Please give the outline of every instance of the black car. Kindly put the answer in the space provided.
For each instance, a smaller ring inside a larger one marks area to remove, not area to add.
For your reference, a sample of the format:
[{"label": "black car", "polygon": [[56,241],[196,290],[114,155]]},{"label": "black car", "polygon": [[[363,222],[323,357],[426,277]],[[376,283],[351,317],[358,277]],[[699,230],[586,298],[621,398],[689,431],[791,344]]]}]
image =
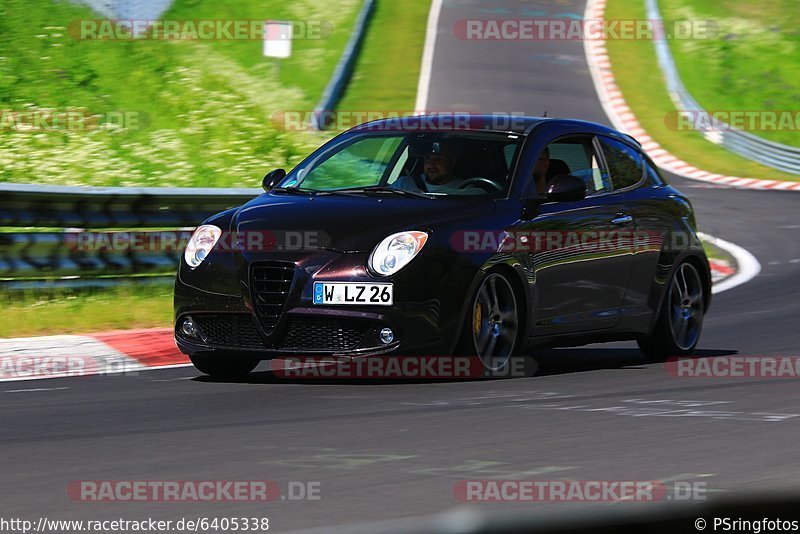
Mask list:
[{"label": "black car", "polygon": [[666,183],[634,138],[601,125],[568,119],[472,116],[426,116],[370,122],[343,133],[320,147],[288,174],[279,169],[264,177],[264,193],[240,207],[211,216],[194,233],[181,262],[175,286],[175,339],[200,372],[231,377],[248,373],[262,360],[295,355],[325,355],[342,358],[395,355],[477,355],[490,369],[501,369],[511,357],[533,346],[565,346],[615,340],[635,340],[650,360],[689,353],[695,348],[710,301],[711,285],[707,258],[697,238],[695,218],[689,199]]}]

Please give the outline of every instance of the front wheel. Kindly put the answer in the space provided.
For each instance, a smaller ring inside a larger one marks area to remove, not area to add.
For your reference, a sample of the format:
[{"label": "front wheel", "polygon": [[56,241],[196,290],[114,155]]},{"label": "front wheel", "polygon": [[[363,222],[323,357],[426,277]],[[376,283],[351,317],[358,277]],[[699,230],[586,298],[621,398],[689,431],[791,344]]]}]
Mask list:
[{"label": "front wheel", "polygon": [[200,372],[215,378],[241,378],[249,374],[260,362],[256,359],[244,358],[222,354],[197,354],[189,356],[193,364]]},{"label": "front wheel", "polygon": [[687,355],[693,352],[700,338],[704,316],[704,289],[701,277],[695,266],[689,262],[684,262],[678,266],[669,284],[656,324],[650,337],[638,340],[638,345],[647,358],[652,361],[662,361],[671,356]]},{"label": "front wheel", "polygon": [[519,318],[519,310],[516,295],[508,279],[500,273],[491,273],[483,279],[470,304],[469,312],[463,327],[459,352],[469,355],[477,355],[488,370],[498,371],[506,367],[517,344],[520,329]]}]

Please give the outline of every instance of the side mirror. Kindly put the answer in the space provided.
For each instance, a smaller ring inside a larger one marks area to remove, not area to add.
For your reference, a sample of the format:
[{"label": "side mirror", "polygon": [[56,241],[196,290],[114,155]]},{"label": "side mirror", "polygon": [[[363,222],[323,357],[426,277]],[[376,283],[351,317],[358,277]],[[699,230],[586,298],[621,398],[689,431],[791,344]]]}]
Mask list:
[{"label": "side mirror", "polygon": [[585,182],[581,178],[566,174],[560,174],[552,178],[548,184],[544,196],[549,201],[563,202],[564,201],[575,201],[584,199],[587,191]]},{"label": "side mirror", "polygon": [[262,181],[262,186],[265,192],[268,192],[274,188],[286,175],[286,171],[281,168],[273,170],[265,175]]}]

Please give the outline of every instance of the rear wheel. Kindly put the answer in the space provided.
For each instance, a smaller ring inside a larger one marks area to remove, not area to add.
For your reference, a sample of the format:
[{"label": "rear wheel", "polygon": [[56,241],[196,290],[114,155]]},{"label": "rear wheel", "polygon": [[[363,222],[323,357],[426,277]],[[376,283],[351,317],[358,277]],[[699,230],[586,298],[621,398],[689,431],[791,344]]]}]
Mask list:
[{"label": "rear wheel", "polygon": [[499,273],[491,273],[484,278],[472,299],[465,323],[463,327],[459,352],[470,355],[477,355],[487,369],[497,371],[506,367],[516,346],[520,328],[518,302],[512,286],[506,277]]},{"label": "rear wheel", "polygon": [[258,359],[243,358],[239,357],[222,354],[196,354],[189,356],[193,364],[200,372],[216,378],[242,378],[251,372],[259,363]]},{"label": "rear wheel", "polygon": [[639,347],[648,359],[655,361],[662,361],[671,356],[689,355],[695,348],[700,338],[704,316],[704,289],[702,279],[696,267],[690,261],[679,264],[671,280],[659,314],[658,320],[650,337],[639,340]]}]

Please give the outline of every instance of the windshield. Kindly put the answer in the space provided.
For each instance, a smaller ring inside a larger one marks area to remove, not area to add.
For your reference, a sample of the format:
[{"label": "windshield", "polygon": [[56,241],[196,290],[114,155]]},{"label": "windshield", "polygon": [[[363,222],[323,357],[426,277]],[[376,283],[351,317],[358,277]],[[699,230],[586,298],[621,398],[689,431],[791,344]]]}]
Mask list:
[{"label": "windshield", "polygon": [[318,150],[287,175],[277,190],[295,189],[311,192],[337,192],[357,194],[382,193],[415,193],[409,196],[488,195],[505,197],[521,142],[520,135],[491,133],[438,134],[434,133],[358,133],[335,140]]}]

